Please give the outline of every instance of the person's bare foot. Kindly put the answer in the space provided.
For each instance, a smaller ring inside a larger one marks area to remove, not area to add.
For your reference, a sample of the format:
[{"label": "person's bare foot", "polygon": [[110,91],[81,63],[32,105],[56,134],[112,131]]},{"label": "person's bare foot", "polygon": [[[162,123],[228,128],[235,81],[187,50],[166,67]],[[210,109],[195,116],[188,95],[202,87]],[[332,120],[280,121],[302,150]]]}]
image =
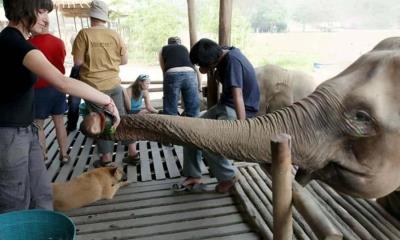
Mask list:
[{"label": "person's bare foot", "polygon": [[232,179],[223,181],[221,181],[216,185],[215,190],[216,192],[221,193],[228,193],[232,188],[237,181],[238,181],[239,177],[238,175],[235,175]]},{"label": "person's bare foot", "polygon": [[194,185],[199,184],[203,183],[202,182],[201,178],[187,177],[181,184],[181,185],[186,186]]}]

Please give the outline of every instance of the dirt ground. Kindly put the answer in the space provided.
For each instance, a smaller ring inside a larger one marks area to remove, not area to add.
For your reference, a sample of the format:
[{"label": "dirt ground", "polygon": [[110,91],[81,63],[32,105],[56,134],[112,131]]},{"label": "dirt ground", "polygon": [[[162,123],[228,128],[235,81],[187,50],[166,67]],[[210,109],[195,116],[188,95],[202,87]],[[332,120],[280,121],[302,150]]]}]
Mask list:
[{"label": "dirt ground", "polygon": [[[379,42],[387,37],[400,36],[400,29],[395,30],[343,30],[332,32],[296,32],[272,34],[252,34],[249,45],[257,47],[246,48],[245,53],[253,63],[257,67],[267,60],[273,60],[282,56],[300,56],[304,58],[311,58],[306,60],[310,62],[310,67],[301,70],[307,71],[315,76],[318,80],[325,80],[337,74],[363,54],[370,50]],[[264,53],[269,54],[263,56],[259,53]],[[316,67],[312,66],[315,62]]]}]

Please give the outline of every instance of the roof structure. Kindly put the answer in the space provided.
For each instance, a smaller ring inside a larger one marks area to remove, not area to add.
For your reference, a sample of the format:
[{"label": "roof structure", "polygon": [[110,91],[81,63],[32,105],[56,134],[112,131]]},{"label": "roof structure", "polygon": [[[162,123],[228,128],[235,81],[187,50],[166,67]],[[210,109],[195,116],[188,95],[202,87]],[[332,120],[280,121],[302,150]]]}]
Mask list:
[{"label": "roof structure", "polygon": [[57,9],[66,17],[89,17],[88,12],[89,14],[90,5],[92,1],[93,0],[53,0],[53,2]]}]

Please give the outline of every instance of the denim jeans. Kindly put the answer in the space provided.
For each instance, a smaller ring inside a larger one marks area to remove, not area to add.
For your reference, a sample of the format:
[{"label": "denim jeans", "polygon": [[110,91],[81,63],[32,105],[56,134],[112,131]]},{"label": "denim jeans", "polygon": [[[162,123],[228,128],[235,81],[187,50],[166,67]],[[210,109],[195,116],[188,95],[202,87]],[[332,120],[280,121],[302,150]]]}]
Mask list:
[{"label": "denim jeans", "polygon": [[[205,151],[201,151],[197,149],[192,147],[184,146],[183,151],[184,160],[183,173],[184,177],[192,177],[201,178],[202,174],[201,173],[200,163],[202,154],[204,155],[204,158],[207,162],[211,172],[212,172],[219,182],[232,179],[235,175],[236,168],[231,164],[229,160],[220,155]],[[227,120],[233,120],[237,119],[236,112],[233,108],[221,104],[217,104],[205,112],[201,117],[202,118],[210,119]]]},{"label": "denim jeans", "polygon": [[185,116],[192,117],[198,116],[200,107],[200,101],[198,93],[197,80],[197,76],[195,71],[190,71],[186,72],[166,72],[164,76],[163,89],[163,113],[169,115],[178,115],[178,102],[180,97],[180,93],[182,93],[185,115]]}]

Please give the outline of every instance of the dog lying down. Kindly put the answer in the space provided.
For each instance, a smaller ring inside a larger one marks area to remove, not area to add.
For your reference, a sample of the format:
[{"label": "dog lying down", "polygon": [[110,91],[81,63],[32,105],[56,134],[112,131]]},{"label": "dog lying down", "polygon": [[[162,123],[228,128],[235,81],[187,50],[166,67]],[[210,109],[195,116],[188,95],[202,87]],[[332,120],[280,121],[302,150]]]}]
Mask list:
[{"label": "dog lying down", "polygon": [[102,199],[112,199],[120,187],[127,185],[128,183],[125,179],[125,174],[122,169],[115,167],[102,167],[87,172],[67,182],[61,183],[53,183],[53,200],[54,210],[61,211],[67,211],[71,209],[83,207],[84,206]]}]

